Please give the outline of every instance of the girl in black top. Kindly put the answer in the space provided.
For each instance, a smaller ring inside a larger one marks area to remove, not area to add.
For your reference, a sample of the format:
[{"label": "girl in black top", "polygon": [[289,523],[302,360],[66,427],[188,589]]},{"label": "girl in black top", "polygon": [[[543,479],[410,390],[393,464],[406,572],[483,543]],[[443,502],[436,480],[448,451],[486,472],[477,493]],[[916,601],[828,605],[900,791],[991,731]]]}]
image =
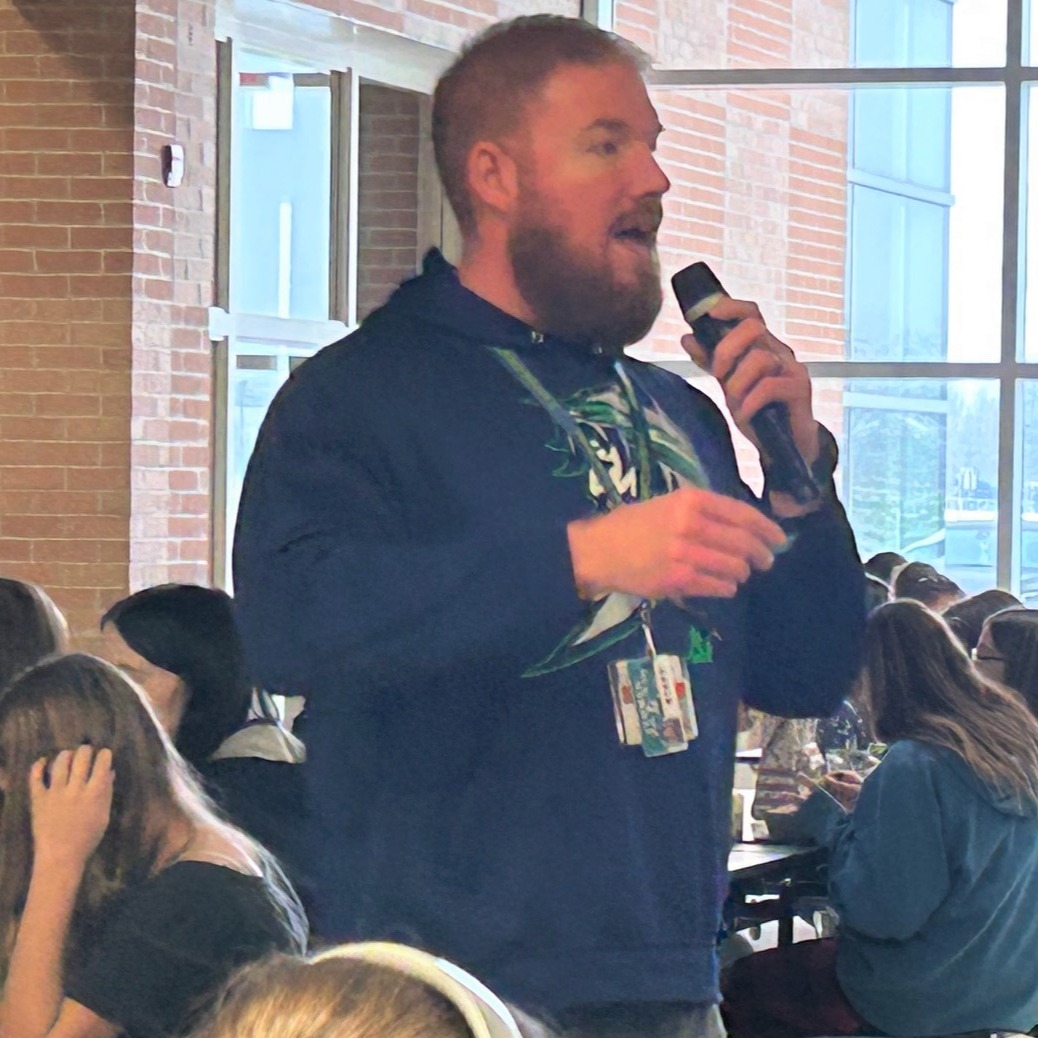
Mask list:
[{"label": "girl in black top", "polygon": [[184,1032],[234,969],[275,949],[298,952],[306,941],[299,902],[270,856],[242,832],[218,818],[136,687],[109,665],[84,654],[50,659],[24,673],[0,696],[0,934],[6,935],[0,954],[0,1032],[7,1038],[167,1038]]}]

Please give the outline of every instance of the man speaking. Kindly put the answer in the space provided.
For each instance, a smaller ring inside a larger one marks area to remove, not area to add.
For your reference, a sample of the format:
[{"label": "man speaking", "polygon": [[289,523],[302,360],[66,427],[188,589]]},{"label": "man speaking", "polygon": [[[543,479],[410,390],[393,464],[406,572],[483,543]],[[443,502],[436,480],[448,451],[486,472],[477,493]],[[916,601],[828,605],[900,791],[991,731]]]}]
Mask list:
[{"label": "man speaking", "polygon": [[[739,699],[778,714],[824,715],[840,702],[856,672],[863,615],[862,579],[849,526],[832,493],[833,443],[814,421],[807,370],[768,332],[754,305],[725,299],[711,314],[737,322],[710,356],[733,420],[752,437],[750,419],[768,403],[785,403],[795,444],[825,492],[808,506],[767,487],[758,501],[740,481],[727,425],[715,406],[679,378],[622,354],[648,331],[662,303],[655,239],[669,183],[653,155],[661,128],[643,82],[639,51],[579,20],[537,15],[494,26],[471,44],[436,87],[432,128],[439,171],[463,232],[464,254],[456,270],[437,254],[358,330],[301,366],[272,406],[247,474],[235,545],[235,587],[253,667],[265,686],[305,695],[320,935],[328,939],[393,937],[423,946],[468,966],[506,998],[556,1015],[569,1035],[720,1035],[714,945],[725,892],[736,710]],[[689,336],[685,347],[705,364],[701,347]]]}]

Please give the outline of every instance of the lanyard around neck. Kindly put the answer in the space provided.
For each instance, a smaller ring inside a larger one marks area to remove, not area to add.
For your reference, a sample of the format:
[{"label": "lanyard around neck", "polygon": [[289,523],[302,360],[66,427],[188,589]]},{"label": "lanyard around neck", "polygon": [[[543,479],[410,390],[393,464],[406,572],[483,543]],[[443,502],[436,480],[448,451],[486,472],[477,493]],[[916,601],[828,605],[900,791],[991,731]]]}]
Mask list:
[{"label": "lanyard around neck", "polygon": [[[567,433],[581,450],[602,486],[611,507],[625,503],[610,474],[575,419],[547,389],[513,350],[491,346],[491,351],[508,371],[529,391],[557,425]],[[614,366],[630,410],[636,444],[639,498],[645,500],[651,496],[651,444],[648,423],[629,376],[618,359]]]}]

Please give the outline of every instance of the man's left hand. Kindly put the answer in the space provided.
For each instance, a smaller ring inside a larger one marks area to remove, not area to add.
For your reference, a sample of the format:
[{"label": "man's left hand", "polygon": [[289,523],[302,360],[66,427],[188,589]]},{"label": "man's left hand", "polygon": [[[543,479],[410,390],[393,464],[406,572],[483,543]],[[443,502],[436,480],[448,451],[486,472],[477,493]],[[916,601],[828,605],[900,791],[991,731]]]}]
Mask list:
[{"label": "man's left hand", "polygon": [[760,445],[750,424],[750,419],[767,404],[778,401],[787,404],[795,443],[808,465],[814,464],[820,450],[818,426],[813,414],[811,381],[805,365],[798,361],[790,348],[768,330],[755,303],[725,298],[709,312],[717,319],[741,321],[718,344],[711,362],[693,334],[682,336],[682,346],[697,365],[714,375],[722,386],[728,408],[737,427],[760,450]]}]

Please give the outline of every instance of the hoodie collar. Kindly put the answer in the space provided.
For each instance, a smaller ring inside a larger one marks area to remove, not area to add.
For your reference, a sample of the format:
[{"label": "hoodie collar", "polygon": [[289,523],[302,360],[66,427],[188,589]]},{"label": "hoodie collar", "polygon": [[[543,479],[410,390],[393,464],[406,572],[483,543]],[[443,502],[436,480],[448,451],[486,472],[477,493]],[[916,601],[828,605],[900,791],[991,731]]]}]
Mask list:
[{"label": "hoodie collar", "polygon": [[446,260],[438,249],[432,248],[424,257],[421,274],[401,285],[393,296],[392,303],[414,314],[423,321],[450,334],[483,346],[490,345],[521,350],[558,349],[561,345],[584,353],[592,351],[588,346],[542,334],[524,322],[500,309],[462,284],[456,268]]}]

